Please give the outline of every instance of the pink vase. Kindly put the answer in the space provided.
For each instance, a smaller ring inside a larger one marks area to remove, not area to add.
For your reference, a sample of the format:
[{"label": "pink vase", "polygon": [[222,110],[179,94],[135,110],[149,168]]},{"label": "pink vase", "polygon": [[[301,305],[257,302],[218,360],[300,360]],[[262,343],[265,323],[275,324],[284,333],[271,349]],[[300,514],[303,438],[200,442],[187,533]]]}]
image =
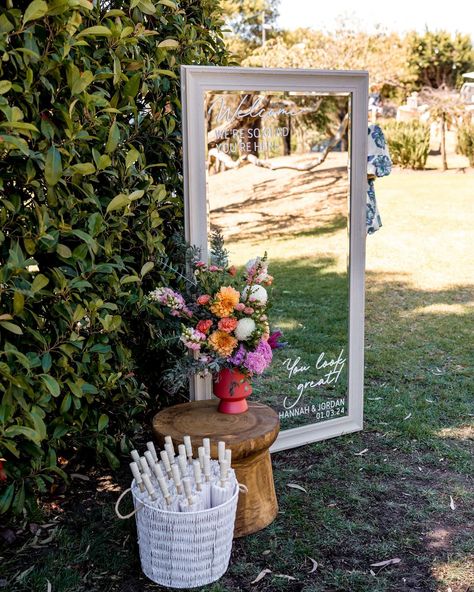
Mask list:
[{"label": "pink vase", "polygon": [[252,392],[252,387],[248,381],[248,377],[244,374],[235,369],[224,368],[213,379],[213,394],[221,400],[218,407],[218,412],[229,414],[239,414],[247,411],[248,405],[246,400]]}]

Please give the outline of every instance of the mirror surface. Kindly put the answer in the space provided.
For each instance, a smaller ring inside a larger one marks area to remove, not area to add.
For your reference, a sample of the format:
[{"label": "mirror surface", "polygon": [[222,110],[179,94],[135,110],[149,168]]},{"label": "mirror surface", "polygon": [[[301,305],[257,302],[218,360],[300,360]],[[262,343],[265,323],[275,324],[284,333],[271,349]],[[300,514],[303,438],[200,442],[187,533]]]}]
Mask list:
[{"label": "mirror surface", "polygon": [[271,406],[279,413],[282,430],[344,417],[348,415],[348,343],[349,292],[348,271],[349,254],[350,156],[349,136],[351,99],[349,93],[341,94],[247,91],[207,91],[204,97],[206,138],[208,236],[217,229],[223,234],[230,264],[242,267],[250,259],[267,253],[269,270],[275,281],[269,289],[272,306],[269,312],[270,330],[283,332],[279,340],[288,343],[284,348],[273,350],[273,363],[263,376],[252,379],[253,398]]}]

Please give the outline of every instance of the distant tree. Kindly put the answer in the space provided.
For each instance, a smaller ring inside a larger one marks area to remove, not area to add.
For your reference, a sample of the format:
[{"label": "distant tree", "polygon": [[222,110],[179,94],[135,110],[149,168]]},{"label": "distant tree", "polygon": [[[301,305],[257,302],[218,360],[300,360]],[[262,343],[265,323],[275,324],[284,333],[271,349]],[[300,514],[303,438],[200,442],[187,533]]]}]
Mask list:
[{"label": "distant tree", "polygon": [[226,46],[238,64],[264,41],[275,36],[276,28],[276,20],[278,16],[278,5],[281,0],[220,0],[227,31],[225,37]]},{"label": "distant tree", "polygon": [[423,35],[413,32],[407,35],[408,57],[408,67],[414,78],[415,87],[426,87],[439,88],[444,86],[454,88],[462,83],[462,73],[474,69],[474,51],[470,36],[466,34],[456,33],[453,37],[449,32],[443,31],[432,32],[427,30]]},{"label": "distant tree", "polygon": [[289,67],[332,69],[349,69],[368,70],[370,74],[370,84],[379,88],[385,86],[398,87],[411,77],[406,65],[408,56],[405,42],[395,33],[378,32],[372,35],[355,29],[343,22],[338,30],[332,34],[306,29],[282,32],[277,38],[269,40],[265,46],[257,47],[241,64],[251,66]]},{"label": "distant tree", "polygon": [[239,36],[255,46],[261,42],[262,36],[262,13],[264,13],[264,22],[268,25],[275,25],[278,14],[278,7],[280,0],[222,0],[221,4],[226,23],[234,35]]},{"label": "distant tree", "polygon": [[430,120],[440,125],[440,149],[441,153],[443,170],[447,170],[448,166],[446,152],[446,129],[451,124],[457,125],[459,119],[465,111],[465,106],[462,102],[458,93],[444,85],[436,89],[429,87],[424,87],[419,95],[423,102],[429,105]]}]

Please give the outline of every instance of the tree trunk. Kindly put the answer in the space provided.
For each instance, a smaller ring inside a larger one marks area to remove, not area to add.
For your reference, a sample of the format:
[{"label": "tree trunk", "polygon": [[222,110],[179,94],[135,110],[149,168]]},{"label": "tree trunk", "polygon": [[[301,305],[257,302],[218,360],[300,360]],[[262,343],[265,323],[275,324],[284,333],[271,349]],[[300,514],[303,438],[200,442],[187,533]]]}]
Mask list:
[{"label": "tree trunk", "polygon": [[[288,134],[286,136],[282,136],[283,140],[283,156],[287,156],[291,155],[291,115],[288,115],[287,119],[286,126],[288,130]],[[280,127],[285,127],[285,123],[286,122],[282,121]]]},{"label": "tree trunk", "polygon": [[441,149],[442,165],[443,171],[448,170],[448,167],[446,153],[446,115],[443,113],[441,117]]},{"label": "tree trunk", "polygon": [[241,157],[245,157],[249,155],[252,155],[258,158],[259,152],[259,140],[260,138],[259,133],[261,130],[261,118],[255,119],[245,120],[241,128],[242,132],[239,142],[239,148]]}]

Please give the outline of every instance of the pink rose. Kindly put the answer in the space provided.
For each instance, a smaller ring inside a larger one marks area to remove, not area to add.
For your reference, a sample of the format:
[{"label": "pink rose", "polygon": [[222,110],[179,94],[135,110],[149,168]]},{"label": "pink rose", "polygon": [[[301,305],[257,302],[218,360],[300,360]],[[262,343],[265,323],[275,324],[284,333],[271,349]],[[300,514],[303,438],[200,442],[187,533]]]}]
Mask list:
[{"label": "pink rose", "polygon": [[207,333],[212,326],[212,320],[200,320],[197,324],[196,329],[200,332],[204,334],[208,334]]},{"label": "pink rose", "polygon": [[240,312],[244,311],[245,307],[245,304],[240,302],[235,306],[235,310],[239,311]]},{"label": "pink rose", "polygon": [[238,322],[236,318],[232,317],[225,317],[220,320],[218,324],[218,329],[219,329],[225,332],[230,333],[235,330],[236,327]]},{"label": "pink rose", "polygon": [[211,296],[209,295],[202,295],[197,298],[197,303],[200,305],[207,305],[209,302],[211,298]]},{"label": "pink rose", "polygon": [[243,313],[244,312],[246,314],[253,314],[254,312],[254,308],[250,307],[244,307]]}]

